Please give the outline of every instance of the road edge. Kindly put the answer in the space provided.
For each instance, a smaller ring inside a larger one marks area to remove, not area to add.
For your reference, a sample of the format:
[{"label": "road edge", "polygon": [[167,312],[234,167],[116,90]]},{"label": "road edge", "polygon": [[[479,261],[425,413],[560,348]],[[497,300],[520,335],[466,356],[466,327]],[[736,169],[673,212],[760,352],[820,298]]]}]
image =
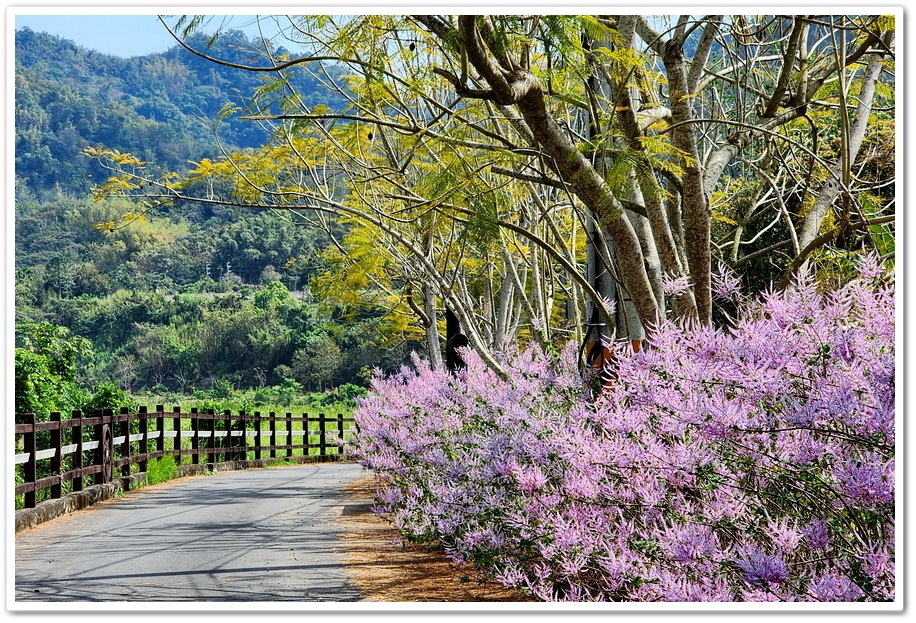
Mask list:
[{"label": "road edge", "polygon": [[[59,498],[41,502],[34,508],[16,509],[15,514],[15,532],[17,533],[56,518],[62,517],[133,490],[138,490],[147,485],[147,471],[124,477],[113,478],[111,482],[89,486],[82,491],[69,493]],[[348,455],[302,456],[224,462],[176,466],[176,477],[169,480],[168,482],[184,477],[238,470],[266,468],[285,462],[300,464],[353,461]]]}]

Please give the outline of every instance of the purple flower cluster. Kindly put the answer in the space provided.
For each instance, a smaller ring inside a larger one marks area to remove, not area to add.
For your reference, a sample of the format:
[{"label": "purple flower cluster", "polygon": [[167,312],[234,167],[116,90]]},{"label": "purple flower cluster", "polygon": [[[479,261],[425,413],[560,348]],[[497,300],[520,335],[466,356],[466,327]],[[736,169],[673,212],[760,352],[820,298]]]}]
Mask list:
[{"label": "purple flower cluster", "polygon": [[509,380],[499,378],[472,352],[465,353],[467,368],[456,375],[431,370],[423,361],[388,378],[377,378],[356,412],[361,431],[351,451],[384,480],[377,503],[409,539],[439,539],[452,559],[475,563],[503,583],[545,600],[683,601],[829,601],[894,599],[894,290],[869,263],[860,278],[829,294],[804,281],[792,292],[767,295],[729,330],[665,325],[654,331],[650,346],[636,354],[623,347],[614,355],[614,389],[595,398],[578,375],[575,344],[551,355],[534,346],[503,353]]}]

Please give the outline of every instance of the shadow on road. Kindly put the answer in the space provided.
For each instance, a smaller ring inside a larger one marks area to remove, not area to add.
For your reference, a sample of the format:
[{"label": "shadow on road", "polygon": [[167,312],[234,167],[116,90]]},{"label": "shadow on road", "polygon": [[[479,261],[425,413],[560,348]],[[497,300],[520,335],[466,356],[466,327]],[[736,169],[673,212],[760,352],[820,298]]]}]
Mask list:
[{"label": "shadow on road", "polygon": [[361,598],[342,561],[341,531],[337,522],[344,499],[343,485],[365,473],[357,464],[331,464],[229,472],[179,482],[160,489],[131,493],[127,497],[54,521],[16,536],[16,601],[353,601]]}]

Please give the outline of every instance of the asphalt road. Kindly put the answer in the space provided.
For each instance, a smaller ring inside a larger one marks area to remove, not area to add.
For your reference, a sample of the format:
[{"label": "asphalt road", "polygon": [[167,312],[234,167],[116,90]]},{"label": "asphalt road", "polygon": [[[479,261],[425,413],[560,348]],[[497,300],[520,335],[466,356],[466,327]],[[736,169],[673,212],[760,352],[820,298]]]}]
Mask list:
[{"label": "asphalt road", "polygon": [[41,525],[16,535],[15,574],[15,601],[91,602],[110,601],[358,601],[362,597],[346,571],[337,521],[344,506],[343,485],[367,473],[356,463],[329,463],[289,467],[243,470],[185,479],[128,494],[123,497]]}]

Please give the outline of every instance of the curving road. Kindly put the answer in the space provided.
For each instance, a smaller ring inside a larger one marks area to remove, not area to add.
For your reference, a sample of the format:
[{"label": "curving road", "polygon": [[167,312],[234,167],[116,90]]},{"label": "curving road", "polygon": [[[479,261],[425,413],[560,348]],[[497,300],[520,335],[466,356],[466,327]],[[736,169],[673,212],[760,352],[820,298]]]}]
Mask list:
[{"label": "curving road", "polygon": [[367,473],[356,463],[330,463],[226,472],[181,480],[129,494],[125,497],[46,523],[15,536],[15,601],[358,601],[362,597],[346,571],[337,519],[344,510],[343,485]]}]

